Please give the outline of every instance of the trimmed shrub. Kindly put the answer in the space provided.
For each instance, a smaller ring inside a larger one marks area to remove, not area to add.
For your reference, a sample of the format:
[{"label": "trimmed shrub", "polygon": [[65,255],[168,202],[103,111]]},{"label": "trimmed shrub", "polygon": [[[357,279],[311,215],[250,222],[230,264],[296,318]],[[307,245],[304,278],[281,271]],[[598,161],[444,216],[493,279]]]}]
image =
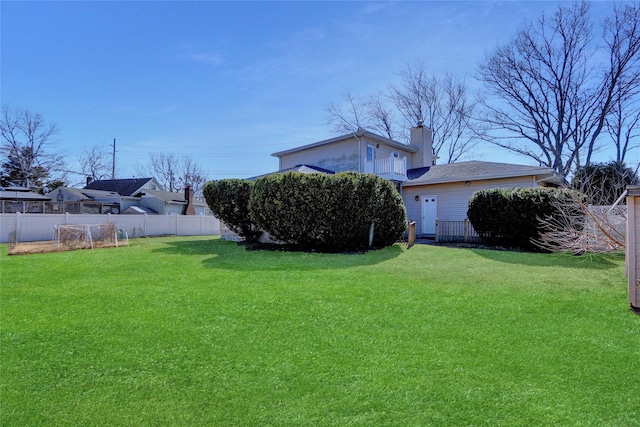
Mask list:
[{"label": "trimmed shrub", "polygon": [[500,188],[476,191],[469,201],[468,217],[477,233],[489,244],[518,249],[535,251],[540,250],[532,241],[540,238],[540,219],[553,217],[561,214],[558,210],[556,201],[571,201],[574,193],[570,190],[538,187],[534,188]]},{"label": "trimmed shrub", "polygon": [[406,213],[401,197],[391,182],[373,175],[345,172],[334,175],[290,173],[271,175],[258,179],[251,196],[250,211],[254,221],[276,239],[310,249],[328,252],[338,252],[366,250],[369,246],[370,226],[374,223],[374,233],[372,246],[383,247],[394,243],[406,228]]},{"label": "trimmed shrub", "polygon": [[256,241],[261,232],[254,222],[251,219],[248,206],[251,193],[254,183],[253,181],[237,179],[222,179],[224,180],[210,181],[205,184],[203,190],[204,197],[209,207],[215,216],[223,222],[234,232],[247,241]]}]

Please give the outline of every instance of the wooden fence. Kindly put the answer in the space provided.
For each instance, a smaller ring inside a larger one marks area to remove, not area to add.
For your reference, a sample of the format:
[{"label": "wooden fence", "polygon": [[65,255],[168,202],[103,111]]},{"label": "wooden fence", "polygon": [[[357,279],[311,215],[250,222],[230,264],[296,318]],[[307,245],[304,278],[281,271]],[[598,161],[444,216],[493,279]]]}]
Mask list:
[{"label": "wooden fence", "polygon": [[411,221],[408,225],[407,238],[407,248],[411,248],[415,243],[416,239],[416,225],[415,221]]},{"label": "wooden fence", "polygon": [[640,186],[629,186],[627,196],[627,216],[626,249],[625,253],[626,257],[626,271],[628,279],[628,300],[631,306],[640,313]]},{"label": "wooden fence", "polygon": [[450,242],[473,243],[479,243],[483,240],[477,233],[468,219],[461,221],[443,221],[436,218],[436,234],[435,238],[436,242]]}]

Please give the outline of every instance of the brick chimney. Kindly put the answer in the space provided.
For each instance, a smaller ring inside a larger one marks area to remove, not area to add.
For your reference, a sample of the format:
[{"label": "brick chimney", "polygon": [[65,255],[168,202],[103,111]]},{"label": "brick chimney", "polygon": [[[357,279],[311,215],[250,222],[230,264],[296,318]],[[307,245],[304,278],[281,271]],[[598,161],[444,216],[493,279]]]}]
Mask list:
[{"label": "brick chimney", "polygon": [[189,185],[185,187],[185,194],[184,196],[187,203],[184,208],[183,211],[183,215],[194,215],[196,214],[193,202],[194,191],[190,185]]},{"label": "brick chimney", "polygon": [[423,121],[419,121],[416,127],[411,128],[410,133],[410,145],[418,149],[419,151],[413,155],[413,168],[422,167],[427,167],[432,166],[435,162],[435,157],[433,151],[433,133],[431,129],[423,125]]}]

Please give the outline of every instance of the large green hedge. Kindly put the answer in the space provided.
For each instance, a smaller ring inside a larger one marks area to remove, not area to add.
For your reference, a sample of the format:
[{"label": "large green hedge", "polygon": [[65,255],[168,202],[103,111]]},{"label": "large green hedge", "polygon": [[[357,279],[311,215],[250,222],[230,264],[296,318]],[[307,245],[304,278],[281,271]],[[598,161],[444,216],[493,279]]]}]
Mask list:
[{"label": "large green hedge", "polygon": [[258,179],[252,192],[249,208],[254,221],[276,239],[298,245],[304,248],[322,251],[355,251],[367,249],[369,245],[371,224],[374,224],[373,247],[383,247],[395,243],[406,228],[406,211],[401,197],[391,182],[373,175],[345,172],[334,175],[290,173],[271,175]]},{"label": "large green hedge", "polygon": [[237,179],[222,179],[224,180],[211,181],[207,182],[202,190],[206,201],[209,207],[215,216],[223,222],[234,232],[243,238],[248,241],[255,241],[261,232],[251,218],[248,206],[251,192],[254,185],[253,181]]},{"label": "large green hedge", "polygon": [[540,250],[532,241],[540,237],[540,220],[555,216],[560,214],[553,200],[565,201],[566,206],[571,206],[575,193],[570,190],[538,187],[534,188],[500,188],[476,191],[469,201],[469,206],[467,215],[475,230],[487,243],[512,248],[527,250]]}]

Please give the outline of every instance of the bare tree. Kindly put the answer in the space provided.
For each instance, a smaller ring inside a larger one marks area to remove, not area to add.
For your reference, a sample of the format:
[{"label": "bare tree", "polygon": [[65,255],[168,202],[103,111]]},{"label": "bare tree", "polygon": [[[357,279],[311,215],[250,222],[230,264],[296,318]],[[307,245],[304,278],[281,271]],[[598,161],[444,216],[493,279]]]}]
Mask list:
[{"label": "bare tree", "polygon": [[147,168],[139,168],[138,172],[144,174],[151,173],[167,191],[174,192],[180,192],[187,186],[191,186],[196,196],[201,197],[203,187],[207,179],[206,174],[202,168],[190,157],[186,156],[180,157],[172,153],[150,154],[149,164]]},{"label": "bare tree", "polygon": [[612,17],[607,18],[604,22],[604,39],[609,52],[609,69],[604,80],[603,88],[605,103],[590,142],[586,164],[590,163],[591,155],[594,151],[595,141],[601,130],[605,125],[616,149],[616,161],[624,164],[626,153],[637,146],[629,143],[636,135],[637,129],[640,118],[640,4],[631,4],[623,5],[615,4]]},{"label": "bare tree", "polygon": [[327,107],[328,119],[328,123],[333,125],[334,132],[341,134],[345,134],[354,133],[362,129],[370,129],[379,133],[391,139],[395,139],[397,132],[397,126],[393,111],[384,100],[384,96],[381,94],[364,98],[355,96],[351,93],[346,93],[340,103],[333,102]]},{"label": "bare tree", "polygon": [[377,94],[379,95],[369,97],[365,103],[366,109],[366,116],[369,123],[369,127],[375,131],[393,140],[400,138],[400,132],[397,131],[398,127],[396,117],[392,108],[385,101],[383,94]]},{"label": "bare tree", "polygon": [[2,182],[7,181],[30,188],[35,186],[40,192],[45,185],[44,180],[51,178],[55,174],[61,172],[64,166],[63,156],[58,152],[52,150],[57,142],[55,138],[59,131],[57,126],[52,123],[46,123],[41,115],[27,110],[15,110],[3,105],[0,120],[0,130],[2,138],[1,154],[4,161],[2,167]]},{"label": "bare tree", "polygon": [[630,97],[625,99],[621,94],[617,94],[613,102],[611,112],[607,117],[605,123],[607,131],[615,147],[616,155],[616,162],[624,163],[627,154],[632,150],[640,147],[640,143],[633,143],[640,135],[640,99]]},{"label": "bare tree", "polygon": [[183,157],[179,167],[178,186],[183,189],[188,186],[191,186],[194,192],[197,197],[203,197],[203,187],[207,180],[206,172],[190,157]]},{"label": "bare tree", "polygon": [[539,218],[540,228],[540,238],[532,243],[543,249],[553,252],[568,252],[576,254],[612,252],[624,249],[626,240],[626,209],[622,206],[617,205],[609,206],[591,206],[584,201],[579,193],[575,193],[573,198],[560,200],[557,199],[551,202],[559,214],[549,218]]},{"label": "bare tree", "polygon": [[448,164],[457,161],[475,145],[477,131],[472,120],[476,102],[471,100],[466,82],[450,73],[438,74],[430,74],[424,64],[418,62],[408,66],[400,73],[401,83],[389,86],[387,95],[380,94],[361,99],[348,93],[340,104],[333,103],[327,108],[330,123],[334,125],[334,130],[338,133],[351,133],[364,128],[371,129],[393,140],[409,141],[409,129],[421,122],[433,130],[434,152]]},{"label": "bare tree", "polygon": [[438,74],[430,74],[423,63],[417,63],[407,67],[401,74],[402,82],[399,86],[390,86],[390,95],[396,107],[402,114],[406,128],[410,128],[421,121],[433,131],[433,148],[435,155],[446,163],[455,163],[476,144],[474,125],[472,118],[475,107],[475,102],[471,101],[466,83],[450,73]]},{"label": "bare tree", "polygon": [[483,111],[482,119],[487,126],[489,140],[495,144],[528,157],[565,175],[579,167],[590,163],[608,116],[613,111],[615,96],[630,97],[637,91],[640,38],[638,27],[640,12],[637,6],[616,7],[612,17],[603,24],[605,45],[610,57],[610,64],[594,63],[601,56],[598,45],[593,42],[593,27],[589,17],[589,4],[583,2],[561,7],[549,18],[543,16],[517,33],[514,39],[486,56],[480,66],[478,77],[485,85],[488,95],[481,100]]},{"label": "bare tree", "polygon": [[331,103],[327,108],[327,112],[329,116],[328,122],[333,125],[334,132],[341,134],[345,134],[354,133],[366,127],[366,102],[350,93],[345,93],[342,103]]},{"label": "bare tree", "polygon": [[111,155],[108,147],[102,144],[97,144],[89,148],[85,148],[79,157],[79,162],[81,167],[81,171],[84,176],[99,180],[109,178],[112,172]]}]

